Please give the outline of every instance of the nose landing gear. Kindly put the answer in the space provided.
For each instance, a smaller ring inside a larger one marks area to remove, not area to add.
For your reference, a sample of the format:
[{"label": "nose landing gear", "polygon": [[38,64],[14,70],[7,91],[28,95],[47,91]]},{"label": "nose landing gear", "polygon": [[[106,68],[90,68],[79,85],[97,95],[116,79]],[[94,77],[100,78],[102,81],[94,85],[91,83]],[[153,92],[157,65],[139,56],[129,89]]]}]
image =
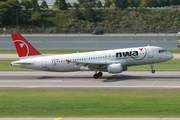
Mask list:
[{"label": "nose landing gear", "polygon": [[153,70],[153,64],[150,64],[152,70],[151,71],[152,74],[156,73],[155,72],[155,70]]},{"label": "nose landing gear", "polygon": [[96,79],[103,76],[103,73],[101,72],[96,73],[98,72],[96,72],[93,77]]}]

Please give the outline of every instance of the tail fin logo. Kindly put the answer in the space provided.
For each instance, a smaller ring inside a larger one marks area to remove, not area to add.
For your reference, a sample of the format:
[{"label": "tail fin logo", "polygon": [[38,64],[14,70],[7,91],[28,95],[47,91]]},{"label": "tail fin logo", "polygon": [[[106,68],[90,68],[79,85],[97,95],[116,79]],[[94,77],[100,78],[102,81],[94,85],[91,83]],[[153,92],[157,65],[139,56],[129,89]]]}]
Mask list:
[{"label": "tail fin logo", "polygon": [[15,40],[14,43],[16,45],[17,49],[21,51],[21,56],[26,56],[26,58],[29,54],[29,47],[28,46],[24,41],[20,40]]},{"label": "tail fin logo", "polygon": [[71,61],[70,60],[66,60],[66,61],[68,65]]},{"label": "tail fin logo", "polygon": [[32,56],[41,55],[27,40],[22,36],[20,36],[22,35],[18,33],[15,33],[11,34],[11,35],[14,42],[14,44],[16,48],[18,54],[21,60],[22,59],[26,59],[28,57]]},{"label": "tail fin logo", "polygon": [[18,44],[22,47],[20,48],[23,48],[24,44]]}]

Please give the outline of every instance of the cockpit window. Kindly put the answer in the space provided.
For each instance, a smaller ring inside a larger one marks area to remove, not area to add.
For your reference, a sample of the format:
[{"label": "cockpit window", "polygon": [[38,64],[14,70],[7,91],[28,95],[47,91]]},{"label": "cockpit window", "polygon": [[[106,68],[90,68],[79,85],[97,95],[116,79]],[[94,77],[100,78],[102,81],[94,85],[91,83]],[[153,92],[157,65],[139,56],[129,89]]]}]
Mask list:
[{"label": "cockpit window", "polygon": [[159,53],[167,52],[164,48],[163,50],[159,50]]}]

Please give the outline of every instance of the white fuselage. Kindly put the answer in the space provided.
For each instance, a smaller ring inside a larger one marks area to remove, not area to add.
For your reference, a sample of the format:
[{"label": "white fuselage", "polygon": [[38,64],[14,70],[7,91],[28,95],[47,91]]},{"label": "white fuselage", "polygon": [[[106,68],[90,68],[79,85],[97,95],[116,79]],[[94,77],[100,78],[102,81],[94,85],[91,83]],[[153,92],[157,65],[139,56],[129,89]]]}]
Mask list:
[{"label": "white fuselage", "polygon": [[[123,67],[133,66],[137,65],[152,64],[167,61],[173,58],[173,54],[164,50],[163,48],[154,46],[148,46],[144,47],[130,48],[123,49],[119,49],[100,51],[81,53],[68,54],[62,55],[46,56],[32,57],[25,59],[17,61],[10,63],[14,66],[15,66],[32,69],[43,70],[48,71],[67,72],[74,71],[95,70],[93,67],[89,68],[86,67],[86,63],[90,63],[91,64],[99,62],[100,63],[114,64],[115,63],[121,63]],[[107,71],[107,67],[103,67],[102,66],[101,71]],[[25,64],[18,64],[24,62]],[[30,63],[31,64],[26,64],[28,63]]]}]

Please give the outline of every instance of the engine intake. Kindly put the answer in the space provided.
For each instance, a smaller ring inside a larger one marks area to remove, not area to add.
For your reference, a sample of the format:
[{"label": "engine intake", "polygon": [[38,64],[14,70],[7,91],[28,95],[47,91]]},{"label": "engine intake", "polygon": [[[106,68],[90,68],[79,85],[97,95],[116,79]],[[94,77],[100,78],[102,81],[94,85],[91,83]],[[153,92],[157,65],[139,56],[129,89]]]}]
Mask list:
[{"label": "engine intake", "polygon": [[109,73],[120,73],[124,70],[122,69],[127,70],[127,66],[126,68],[123,68],[121,64],[110,64],[110,66],[109,64],[107,68]]}]

